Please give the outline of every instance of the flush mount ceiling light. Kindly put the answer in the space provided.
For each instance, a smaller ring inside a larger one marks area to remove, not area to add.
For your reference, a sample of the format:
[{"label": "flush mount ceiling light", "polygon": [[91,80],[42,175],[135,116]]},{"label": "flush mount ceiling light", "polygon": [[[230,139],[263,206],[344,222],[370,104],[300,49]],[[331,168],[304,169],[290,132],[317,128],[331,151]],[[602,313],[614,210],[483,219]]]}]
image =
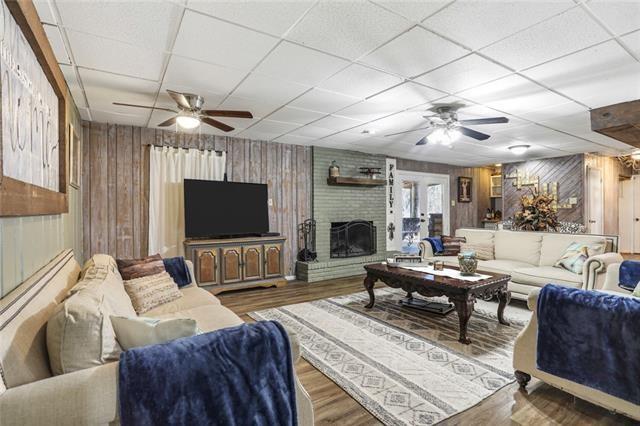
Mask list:
[{"label": "flush mount ceiling light", "polygon": [[525,153],[530,147],[530,145],[514,145],[507,148],[514,154],[517,155],[521,155]]},{"label": "flush mount ceiling light", "polygon": [[199,126],[201,123],[200,119],[196,115],[188,113],[180,114],[176,119],[177,125],[184,129],[193,129]]}]

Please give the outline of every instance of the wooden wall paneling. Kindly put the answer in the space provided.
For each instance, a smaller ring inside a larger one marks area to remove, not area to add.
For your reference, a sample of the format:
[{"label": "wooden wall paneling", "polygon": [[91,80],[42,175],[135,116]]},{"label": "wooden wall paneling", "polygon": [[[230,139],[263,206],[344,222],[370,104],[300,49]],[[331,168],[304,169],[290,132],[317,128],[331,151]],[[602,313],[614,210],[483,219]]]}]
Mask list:
[{"label": "wooden wall paneling", "polygon": [[266,165],[267,169],[266,178],[264,181],[268,186],[269,196],[271,203],[268,208],[269,210],[269,225],[271,231],[276,231],[278,228],[278,211],[277,180],[278,173],[277,170],[276,149],[276,145],[272,144],[269,144],[266,150]]},{"label": "wooden wall paneling", "polygon": [[[280,232],[287,237],[284,247],[284,259],[291,259],[293,241],[295,238],[295,232],[294,227],[296,212],[294,207],[293,178],[292,167],[296,166],[293,158],[295,151],[292,145],[288,145],[282,144],[282,170],[281,174],[282,184],[282,197],[281,222]],[[285,275],[293,275],[292,263],[288,261],[285,264]]]},{"label": "wooden wall paneling", "polygon": [[142,175],[141,171],[142,163],[141,140],[141,128],[137,127],[132,127],[131,159],[131,182],[132,188],[131,200],[133,213],[132,222],[132,250],[134,259],[142,257],[141,246],[141,241],[142,231],[141,227],[142,221],[142,200],[141,187]]},{"label": "wooden wall paneling", "polygon": [[109,227],[108,220],[108,198],[107,165],[107,159],[108,155],[107,146],[108,142],[107,137],[107,124],[91,123],[89,142],[90,160],[90,199],[91,203],[90,214],[90,220],[84,223],[91,223],[90,236],[90,252],[89,256],[96,253],[107,253],[109,249],[108,242]]},{"label": "wooden wall paneling", "polygon": [[108,250],[106,253],[116,257],[117,225],[117,208],[116,204],[117,190],[116,186],[117,164],[117,152],[116,125],[109,124],[108,128],[107,151],[107,182],[108,194],[107,209],[108,231]]},{"label": "wooden wall paneling", "polygon": [[[142,143],[140,147],[141,151],[142,165],[140,169],[141,177],[141,184],[140,191],[142,203],[141,208],[141,223],[140,246],[141,256],[145,256],[148,255],[148,239],[149,217],[149,191],[150,185],[149,181],[150,177],[150,145]],[[153,130],[145,128],[141,130],[143,136],[142,140],[152,140]]]},{"label": "wooden wall paneling", "polygon": [[236,182],[245,182],[245,173],[245,163],[245,140],[239,139],[234,141],[231,145],[231,149],[233,157],[232,162],[233,167],[232,172],[233,170],[232,178],[229,180]]},{"label": "wooden wall paneling", "polygon": [[82,179],[82,187],[81,185],[82,195],[83,235],[83,246],[82,261],[86,260],[91,252],[91,226],[92,222],[91,217],[91,170],[90,165],[92,164],[91,157],[91,146],[94,145],[89,142],[90,138],[90,123],[84,122],[82,125],[83,138],[82,161],[81,167]]},{"label": "wooden wall paneling", "polygon": [[116,195],[115,202],[116,238],[116,249],[115,253],[118,258],[132,258],[134,254],[133,241],[133,217],[134,213],[133,198],[134,187],[133,182],[133,128],[130,126],[117,126],[116,133]]},{"label": "wooden wall paneling", "polygon": [[260,183],[261,179],[261,175],[262,141],[250,141],[249,143],[250,153],[248,165],[248,174],[249,182],[254,183]]}]

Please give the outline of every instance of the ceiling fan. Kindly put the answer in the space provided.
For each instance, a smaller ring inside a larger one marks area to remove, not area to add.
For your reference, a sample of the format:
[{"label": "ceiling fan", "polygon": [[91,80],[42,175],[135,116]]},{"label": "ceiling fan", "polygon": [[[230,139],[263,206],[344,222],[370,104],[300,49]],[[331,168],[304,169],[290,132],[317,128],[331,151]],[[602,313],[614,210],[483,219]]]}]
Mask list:
[{"label": "ceiling fan", "polygon": [[167,90],[168,95],[177,103],[177,111],[168,108],[138,105],[117,102],[113,102],[114,105],[125,106],[174,112],[177,115],[158,124],[159,127],[167,127],[176,124],[185,129],[193,129],[204,123],[226,132],[234,130],[234,128],[210,117],[252,118],[254,116],[248,111],[220,110],[203,110],[204,98],[198,95]]},{"label": "ceiling fan", "polygon": [[490,138],[490,135],[465,127],[467,125],[478,125],[502,123],[507,123],[510,121],[505,117],[497,117],[473,119],[459,120],[457,116],[457,110],[464,106],[460,104],[440,104],[428,110],[436,113],[436,114],[424,117],[428,122],[427,126],[416,129],[385,135],[391,136],[423,130],[427,130],[426,135],[419,140],[415,145],[424,145],[430,142],[449,145],[463,135],[482,141]]}]

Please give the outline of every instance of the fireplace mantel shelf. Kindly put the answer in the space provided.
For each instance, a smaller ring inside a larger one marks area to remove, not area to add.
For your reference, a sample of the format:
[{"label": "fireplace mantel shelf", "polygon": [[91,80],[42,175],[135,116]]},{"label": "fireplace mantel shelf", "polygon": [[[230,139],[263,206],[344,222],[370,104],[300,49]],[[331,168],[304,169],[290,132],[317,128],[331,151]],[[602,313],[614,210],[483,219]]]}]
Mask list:
[{"label": "fireplace mantel shelf", "polygon": [[379,179],[364,177],[366,178],[354,177],[343,177],[340,176],[336,177],[327,177],[327,184],[330,185],[358,186],[382,186],[387,184],[386,179]]}]

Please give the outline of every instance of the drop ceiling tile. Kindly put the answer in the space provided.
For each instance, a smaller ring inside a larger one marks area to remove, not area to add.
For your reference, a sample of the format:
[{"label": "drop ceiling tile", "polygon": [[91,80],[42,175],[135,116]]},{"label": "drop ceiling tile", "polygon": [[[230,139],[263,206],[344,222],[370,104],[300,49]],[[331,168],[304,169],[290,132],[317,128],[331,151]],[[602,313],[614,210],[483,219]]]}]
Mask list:
[{"label": "drop ceiling tile", "polygon": [[190,0],[186,3],[188,7],[219,18],[280,37],[313,5],[314,1],[307,0],[285,1],[212,1]]},{"label": "drop ceiling tile", "polygon": [[268,56],[255,70],[255,72],[276,77],[285,80],[293,81],[304,84],[315,85],[333,74],[349,65],[349,62],[342,59],[285,41],[276,47]]},{"label": "drop ceiling tile", "polygon": [[57,62],[61,64],[70,64],[71,62],[69,57],[60,32],[58,27],[56,26],[44,24],[43,27],[56,58]]},{"label": "drop ceiling tile", "polygon": [[384,42],[399,34],[411,25],[407,20],[368,2],[318,2],[304,17],[288,34],[287,39],[350,59],[355,59],[372,50]]},{"label": "drop ceiling tile", "polygon": [[312,124],[313,125],[308,125],[298,128],[291,132],[292,135],[301,136],[316,139],[323,138],[336,132],[336,130],[329,129],[321,127],[316,126]]},{"label": "drop ceiling tile", "polygon": [[74,31],[67,31],[72,52],[77,65],[87,68],[153,80],[159,80],[165,54],[156,52],[129,44]]},{"label": "drop ceiling tile", "polygon": [[267,120],[262,120],[250,128],[243,131],[239,134],[239,137],[262,140],[271,140],[286,133],[288,133],[299,126],[298,124]]},{"label": "drop ceiling tile", "polygon": [[365,122],[377,119],[394,113],[398,111],[398,108],[379,102],[363,101],[343,109],[340,111],[340,115]]},{"label": "drop ceiling tile", "polygon": [[57,25],[57,22],[52,11],[51,6],[49,0],[35,0],[33,3],[35,7],[41,22],[54,25]]},{"label": "drop ceiling tile", "polygon": [[317,120],[325,116],[327,114],[298,108],[286,106],[271,114],[268,118],[274,120],[300,124],[301,126]]},{"label": "drop ceiling tile", "polygon": [[255,118],[262,118],[267,116],[281,106],[281,103],[273,102],[261,101],[253,99],[249,99],[236,96],[230,96],[223,101],[216,109],[243,110],[249,110]]},{"label": "drop ceiling tile", "polygon": [[640,98],[640,63],[636,62],[616,41],[610,41],[596,46],[527,70],[523,74],[593,108],[633,100]]},{"label": "drop ceiling tile", "polygon": [[312,145],[315,139],[298,135],[291,134],[287,134],[279,137],[273,140],[275,142],[288,144],[308,146]]},{"label": "drop ceiling tile", "polygon": [[614,1],[608,0],[592,0],[585,3],[583,7],[590,9],[605,25],[617,35],[626,33],[635,30],[640,29],[640,2],[633,0]]},{"label": "drop ceiling tile", "polygon": [[123,114],[107,111],[103,111],[91,108],[91,113],[92,121],[103,123],[128,125],[139,126],[146,126],[147,121],[149,114]]},{"label": "drop ceiling tile", "polygon": [[548,107],[520,113],[520,116],[526,119],[536,122],[555,117],[560,117],[589,110],[587,108],[573,101],[560,104],[552,105]]},{"label": "drop ceiling tile", "polygon": [[472,54],[449,64],[443,66],[420,77],[414,80],[432,87],[451,93],[455,93],[510,74],[510,70],[486,59],[476,54]]},{"label": "drop ceiling tile", "polygon": [[482,50],[481,52],[498,61],[515,69],[524,69],[573,52],[603,41],[610,38],[609,34],[599,25],[580,7],[576,7],[497,43]]},{"label": "drop ceiling tile", "polygon": [[72,66],[68,65],[60,64],[61,70],[65,78],[65,80],[73,98],[75,104],[77,108],[82,108],[86,107],[84,95],[81,87],[78,81],[74,70]]},{"label": "drop ceiling tile", "polygon": [[[425,87],[421,85],[411,82],[407,82],[372,97],[367,101],[385,104],[392,108],[399,110],[405,109],[436,100],[447,95],[437,90]],[[342,113],[340,115],[346,115]]]},{"label": "drop ceiling tile", "polygon": [[361,121],[337,115],[329,115],[313,123],[313,126],[323,127],[324,128],[333,130],[333,132],[340,131],[358,126],[363,123]]},{"label": "drop ceiling tile", "polygon": [[357,64],[352,64],[347,68],[330,77],[317,86],[321,88],[348,95],[361,98],[365,98],[398,84],[403,81],[401,78],[367,67]]},{"label": "drop ceiling tile", "polygon": [[216,64],[220,64],[228,67],[251,70],[276,44],[279,39],[187,10],[185,14],[172,52],[180,55]]},{"label": "drop ceiling tile", "polygon": [[424,21],[427,27],[470,48],[477,49],[504,38],[576,5],[572,0],[544,1],[462,1],[456,2],[439,12]]},{"label": "drop ceiling tile", "polygon": [[[349,130],[349,132],[361,133],[365,130],[372,132],[377,137],[385,137],[390,134],[411,130],[427,126],[428,124],[427,120],[423,117],[424,113],[417,111],[406,111],[393,114],[383,118],[363,124],[362,125]],[[412,134],[411,137],[416,136]]]},{"label": "drop ceiling tile", "polygon": [[635,54],[636,58],[640,59],[640,31],[636,31],[623,37],[620,39],[625,45],[628,48]]},{"label": "drop ceiling tile", "polygon": [[256,99],[264,102],[277,104],[279,106],[288,102],[308,90],[310,86],[300,84],[286,81],[261,75],[252,73],[236,88],[232,95],[248,99]]},{"label": "drop ceiling tile", "polygon": [[224,95],[230,93],[245,76],[247,72],[206,63],[190,59],[172,55],[164,78],[163,83],[169,87],[173,84],[184,87],[191,87],[198,95],[200,91]]},{"label": "drop ceiling tile", "polygon": [[360,99],[316,88],[315,88],[304,94],[290,103],[291,106],[315,111],[328,113],[332,113],[355,103]]},{"label": "drop ceiling tile", "polygon": [[143,105],[148,106],[153,106],[156,94],[159,88],[159,84],[145,80],[128,77],[79,68],[79,72],[85,91],[89,105],[92,110],[96,109],[105,112],[111,112],[126,115],[142,115],[149,116],[149,110],[113,105],[113,102],[118,102]]},{"label": "drop ceiling tile", "polygon": [[391,1],[385,0],[374,0],[374,3],[393,11],[415,22],[420,22],[433,14],[452,2],[451,0],[423,1],[401,1],[395,0]]},{"label": "drop ceiling tile", "polygon": [[169,48],[172,35],[178,24],[182,8],[170,1],[140,1],[121,3],[123,2],[97,1],[56,1],[62,21],[61,25],[66,28],[103,37],[117,40],[140,46],[150,50],[162,52]]},{"label": "drop ceiling tile", "polygon": [[418,75],[461,57],[470,52],[420,27],[414,28],[376,50],[361,60],[363,63],[410,78]]},{"label": "drop ceiling tile", "polygon": [[482,104],[494,109],[515,115],[550,107],[556,105],[567,103],[569,100],[562,96],[556,94],[518,75],[512,75],[457,94],[462,98],[468,99],[474,102]]}]

